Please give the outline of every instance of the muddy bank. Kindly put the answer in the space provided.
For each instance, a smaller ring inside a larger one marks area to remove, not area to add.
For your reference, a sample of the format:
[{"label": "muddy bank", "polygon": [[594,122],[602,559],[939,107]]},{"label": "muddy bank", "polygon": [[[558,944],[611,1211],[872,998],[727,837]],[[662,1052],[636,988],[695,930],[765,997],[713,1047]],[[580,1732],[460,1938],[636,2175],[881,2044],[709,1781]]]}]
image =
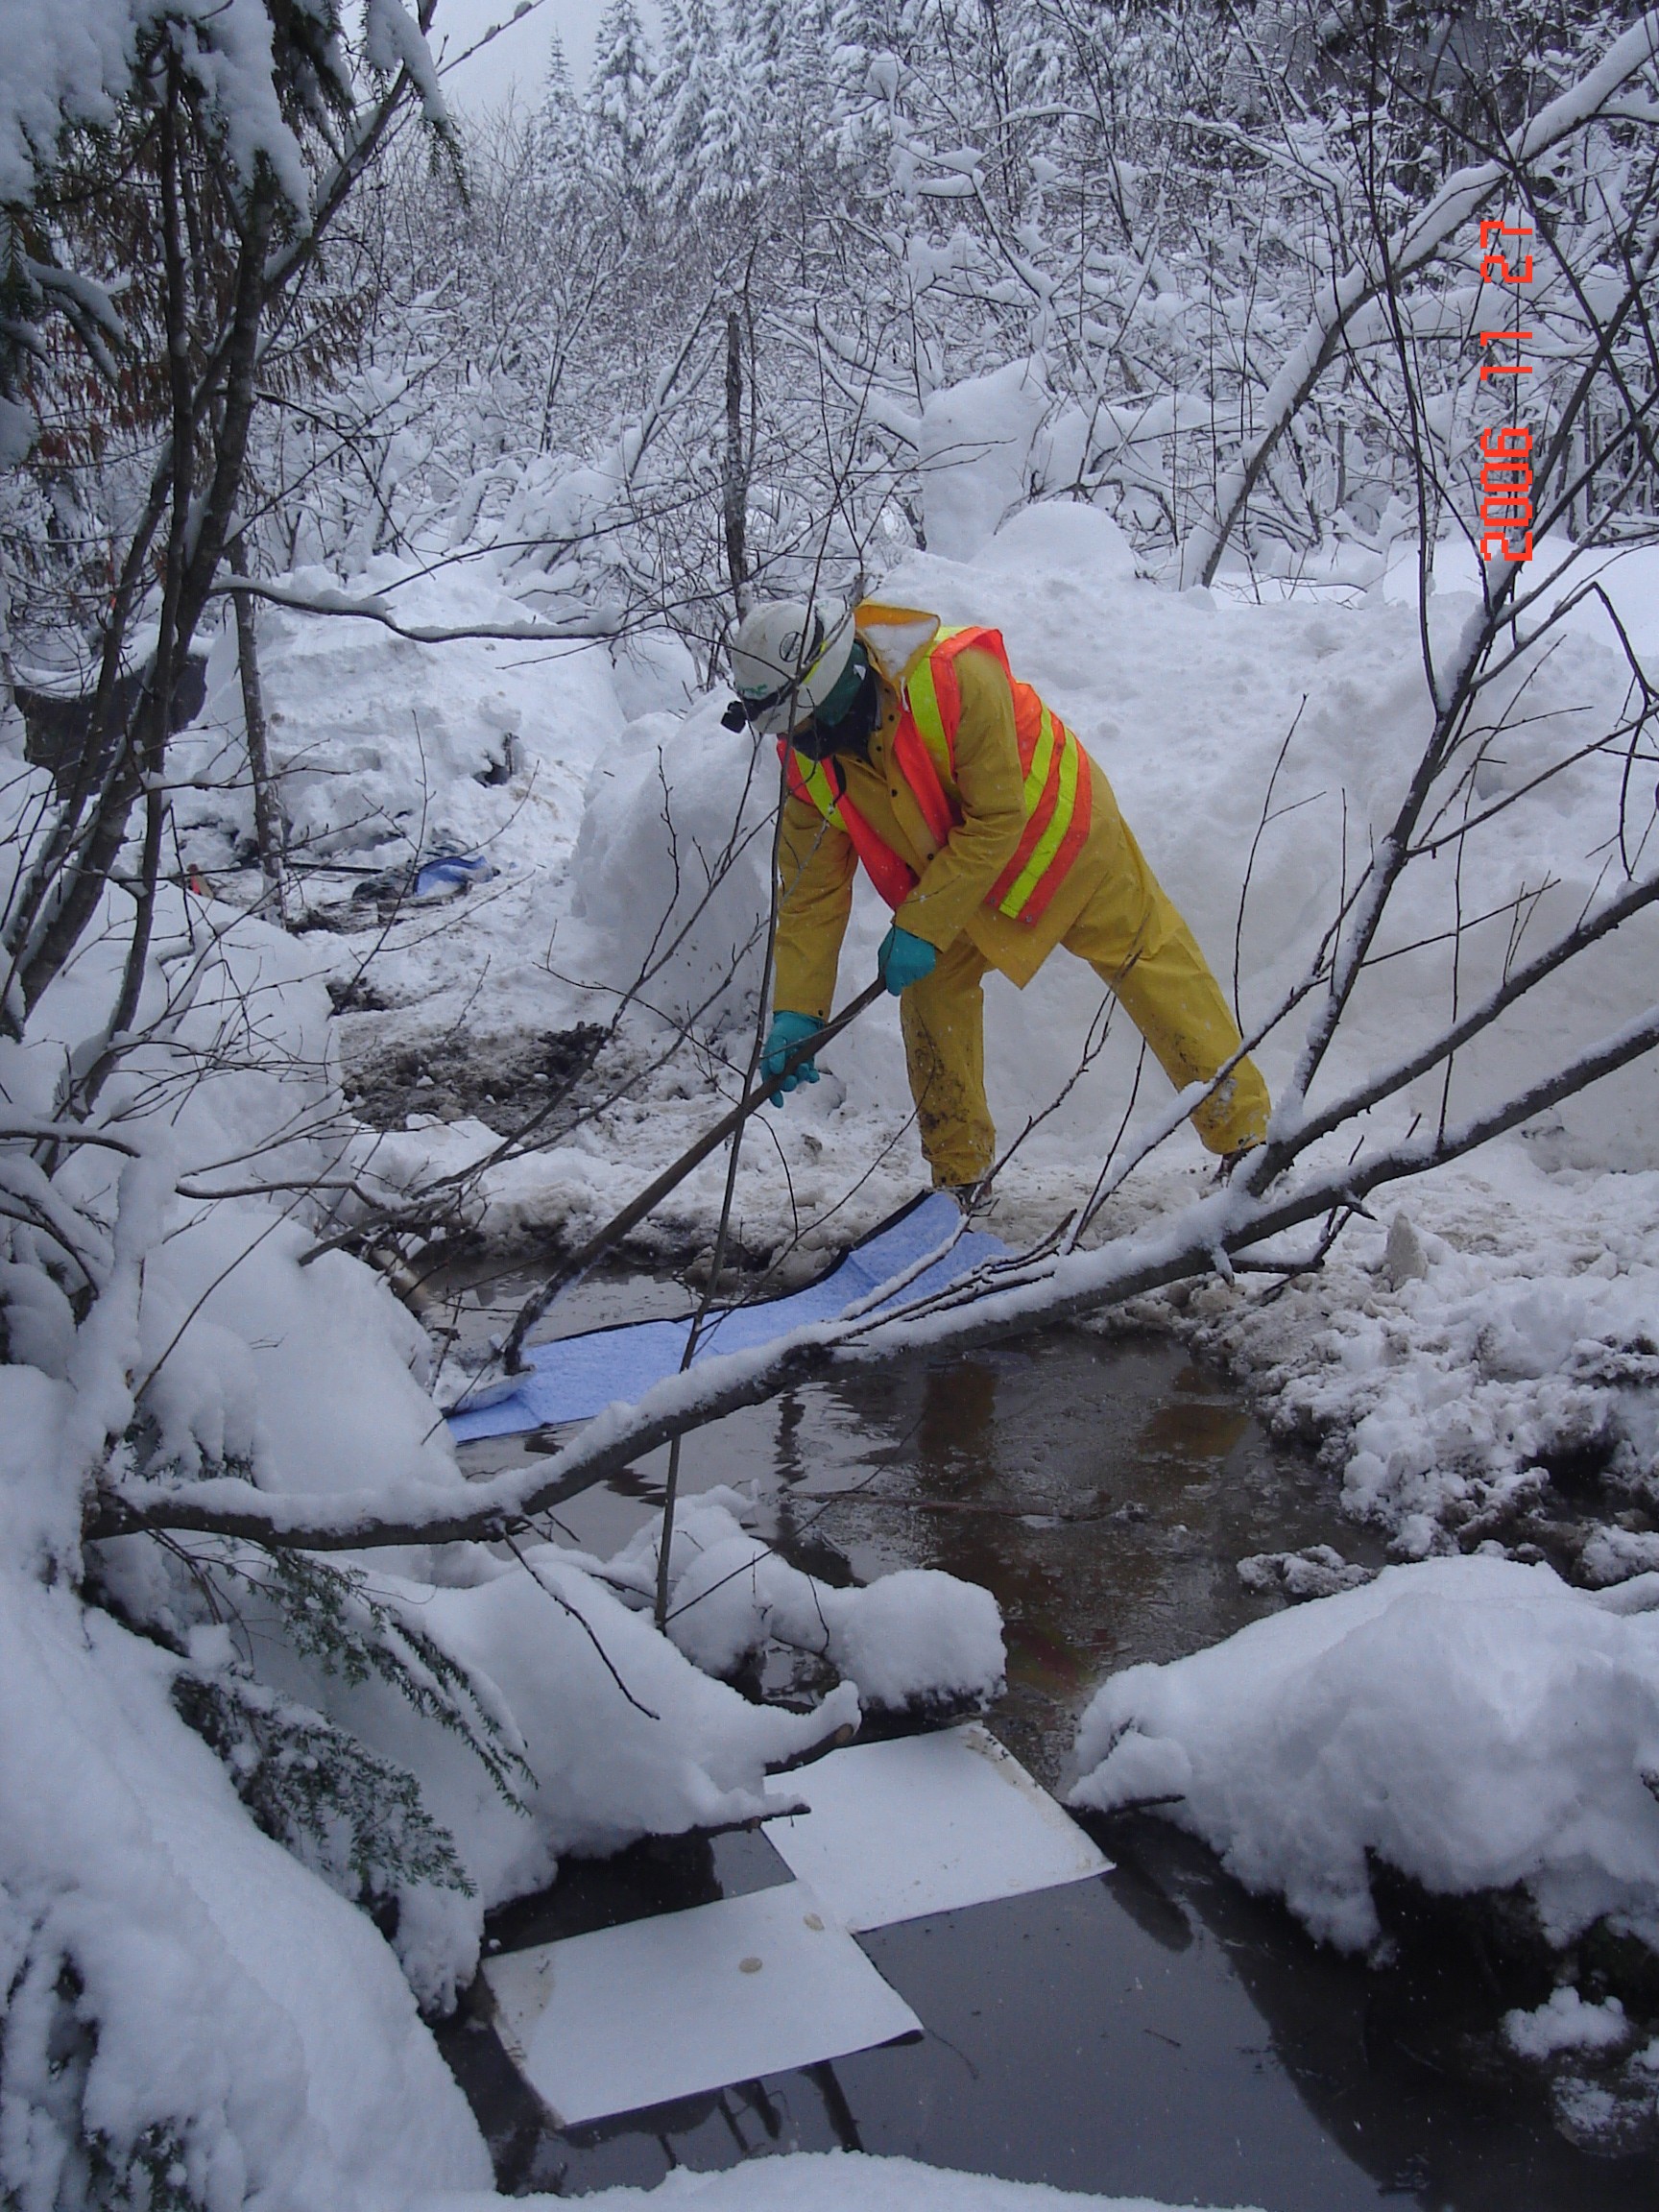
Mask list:
[{"label": "muddy bank", "polygon": [[430,1117],[445,1123],[473,1117],[504,1134],[532,1122],[557,1133],[607,1088],[595,1063],[608,1033],[598,1024],[490,1037],[460,1029],[433,1034],[412,1032],[377,997],[365,977],[335,989],[345,1093],[353,1114],[375,1130],[403,1129],[410,1116]]}]

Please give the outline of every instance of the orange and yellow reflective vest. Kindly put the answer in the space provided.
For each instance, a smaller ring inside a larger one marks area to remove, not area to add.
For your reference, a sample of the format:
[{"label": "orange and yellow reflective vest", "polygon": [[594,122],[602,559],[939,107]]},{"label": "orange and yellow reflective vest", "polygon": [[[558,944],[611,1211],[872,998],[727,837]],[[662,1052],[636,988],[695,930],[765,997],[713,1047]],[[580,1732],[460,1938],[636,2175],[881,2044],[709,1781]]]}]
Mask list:
[{"label": "orange and yellow reflective vest", "polygon": [[[944,775],[954,781],[954,750],[962,705],[953,662],[960,652],[973,646],[991,653],[1007,676],[1013,695],[1024,809],[1024,827],[1014,854],[987,894],[985,903],[1014,920],[1032,925],[1041,917],[1087,839],[1091,818],[1090,761],[1075,737],[1029,685],[1014,679],[999,632],[982,626],[941,630],[904,682],[891,755],[937,845],[943,847],[962,816],[944,789]],[[883,841],[849,800],[836,761],[811,762],[781,738],[780,749],[790,795],[807,802],[845,830],[882,899],[897,911],[919,880],[905,859]]]}]

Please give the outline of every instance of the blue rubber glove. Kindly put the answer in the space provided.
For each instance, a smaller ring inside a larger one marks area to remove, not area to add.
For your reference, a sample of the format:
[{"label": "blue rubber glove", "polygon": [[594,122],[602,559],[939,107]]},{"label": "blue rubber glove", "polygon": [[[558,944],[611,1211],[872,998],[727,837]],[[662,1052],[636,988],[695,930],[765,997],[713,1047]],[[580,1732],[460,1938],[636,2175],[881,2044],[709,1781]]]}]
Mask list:
[{"label": "blue rubber glove", "polygon": [[790,1053],[820,1031],[824,1025],[818,1019],[792,1012],[775,1012],[763,1047],[760,1068],[761,1077],[780,1076],[779,1088],[771,1093],[770,1104],[781,1107],[784,1094],[803,1083],[817,1083],[820,1073],[810,1057],[785,1076],[781,1071]]},{"label": "blue rubber glove", "polygon": [[896,997],[932,973],[937,961],[936,948],[894,924],[879,949],[878,959],[878,974],[888,992]]}]

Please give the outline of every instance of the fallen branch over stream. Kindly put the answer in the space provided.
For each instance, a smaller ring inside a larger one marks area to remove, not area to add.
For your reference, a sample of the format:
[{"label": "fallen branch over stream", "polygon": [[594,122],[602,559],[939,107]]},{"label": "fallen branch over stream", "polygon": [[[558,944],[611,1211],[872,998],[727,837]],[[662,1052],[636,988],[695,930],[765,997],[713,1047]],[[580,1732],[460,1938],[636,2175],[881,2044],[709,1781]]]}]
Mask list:
[{"label": "fallen branch over stream", "polygon": [[809,1324],[757,1351],[716,1357],[662,1382],[635,1404],[610,1407],[543,1465],[512,1470],[458,1491],[274,1496],[228,1476],[178,1485],[105,1485],[85,1526],[91,1539],[159,1530],[191,1531],[312,1551],[501,1538],[681,1435],[847,1366],[911,1357],[922,1347],[966,1352],[1104,1311],[1180,1281],[1230,1270],[1231,1257],[1342,1208],[1358,1209],[1373,1190],[1462,1157],[1659,1046],[1659,1004],[1639,1018],[1519,1095],[1458,1124],[1380,1149],[1366,1159],[1312,1172],[1297,1188],[1256,1192],[1239,1182],[1220,1186],[1181,1213],[1099,1248],[995,1262],[919,1305]]}]

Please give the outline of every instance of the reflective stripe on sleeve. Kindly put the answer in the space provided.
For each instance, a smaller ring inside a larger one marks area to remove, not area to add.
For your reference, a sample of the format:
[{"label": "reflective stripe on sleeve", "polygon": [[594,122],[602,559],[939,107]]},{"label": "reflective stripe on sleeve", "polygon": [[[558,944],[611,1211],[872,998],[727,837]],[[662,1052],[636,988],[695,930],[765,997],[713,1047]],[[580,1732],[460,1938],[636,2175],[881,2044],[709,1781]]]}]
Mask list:
[{"label": "reflective stripe on sleeve", "polygon": [[1056,722],[1051,712],[1045,705],[1043,709],[1039,740],[1023,781],[1023,801],[1028,821],[1036,813],[1048,781],[1056,739]]}]

